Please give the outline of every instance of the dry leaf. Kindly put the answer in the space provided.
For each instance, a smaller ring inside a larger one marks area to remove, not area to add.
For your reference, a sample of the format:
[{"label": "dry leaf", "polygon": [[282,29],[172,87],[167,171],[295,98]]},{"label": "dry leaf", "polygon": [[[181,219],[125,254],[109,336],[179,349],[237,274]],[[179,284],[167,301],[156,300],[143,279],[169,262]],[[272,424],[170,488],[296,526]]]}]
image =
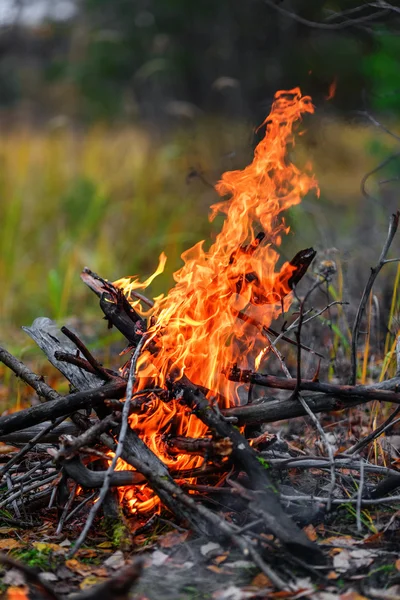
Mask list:
[{"label": "dry leaf", "polygon": [[7,445],[1,442],[0,443],[0,455],[5,454],[13,453],[14,452],[18,452],[18,448],[17,448],[13,446]]},{"label": "dry leaf", "polygon": [[85,577],[81,583],[79,585],[80,589],[84,590],[85,589],[93,586],[103,581],[103,579],[98,577],[94,575],[90,575],[86,577]]},{"label": "dry leaf", "polygon": [[21,548],[23,545],[23,543],[13,538],[6,538],[0,540],[0,550],[10,550],[18,548]]},{"label": "dry leaf", "polygon": [[7,600],[29,600],[28,593],[29,591],[27,587],[9,587],[7,591]]},{"label": "dry leaf", "polygon": [[96,557],[98,553],[95,549],[84,548],[78,550],[75,555],[78,557],[87,558],[91,558]]},{"label": "dry leaf", "polygon": [[218,574],[225,573],[227,572],[223,569],[215,565],[210,565],[206,567],[206,568],[211,571]]},{"label": "dry leaf", "polygon": [[105,541],[97,545],[97,548],[108,549],[112,548],[113,546],[112,542],[108,541]]},{"label": "dry leaf", "polygon": [[339,578],[339,574],[334,571],[330,571],[327,576],[327,579],[332,580],[334,580]]},{"label": "dry leaf", "polygon": [[65,553],[66,549],[59,545],[54,543],[46,542],[34,542],[33,545],[39,552],[48,551],[52,551],[58,553]]},{"label": "dry leaf", "polygon": [[223,554],[218,556],[213,559],[216,564],[220,564],[226,560],[229,554],[227,552]]},{"label": "dry leaf", "polygon": [[400,559],[397,559],[395,563],[395,566],[398,571],[400,571]]},{"label": "dry leaf", "polygon": [[365,538],[364,539],[362,542],[364,544],[374,544],[377,542],[381,542],[383,537],[384,537],[384,532],[378,532],[376,533],[371,535]]},{"label": "dry leaf", "polygon": [[316,541],[317,539],[317,533],[313,525],[311,524],[310,524],[303,528],[303,530],[311,541]]},{"label": "dry leaf", "polygon": [[270,580],[269,579],[264,573],[260,572],[259,574],[255,576],[251,583],[251,585],[256,587],[259,588],[269,587],[272,585]]},{"label": "dry leaf", "polygon": [[339,596],[340,600],[367,600],[369,599],[364,596],[359,594],[358,592],[354,591],[350,591],[342,595]]},{"label": "dry leaf", "polygon": [[164,535],[159,538],[158,541],[159,546],[163,548],[170,548],[184,542],[187,538],[189,534],[188,531],[180,533],[177,531],[171,531]]},{"label": "dry leaf", "polygon": [[72,571],[79,574],[84,576],[87,572],[92,570],[92,566],[82,563],[76,559],[70,559],[65,562],[65,566]]}]

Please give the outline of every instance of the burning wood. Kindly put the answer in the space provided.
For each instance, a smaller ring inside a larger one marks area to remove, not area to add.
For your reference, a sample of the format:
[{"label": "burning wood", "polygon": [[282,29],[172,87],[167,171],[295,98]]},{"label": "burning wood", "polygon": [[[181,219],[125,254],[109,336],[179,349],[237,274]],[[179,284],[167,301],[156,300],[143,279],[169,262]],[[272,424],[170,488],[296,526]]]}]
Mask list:
[{"label": "burning wood", "polygon": [[[12,506],[19,511],[24,504],[23,494],[36,493],[36,499],[47,501],[56,489],[65,518],[75,497],[78,484],[85,489],[100,490],[97,503],[92,504],[86,524],[73,550],[77,551],[111,488],[116,488],[125,513],[137,518],[144,514],[167,509],[197,533],[227,540],[249,556],[279,589],[287,587],[279,575],[262,558],[264,540],[258,532],[271,533],[283,549],[316,563],[323,560],[321,549],[312,542],[285,510],[270,465],[278,457],[262,452],[263,437],[253,447],[246,437],[245,425],[286,419],[307,413],[336,410],[373,400],[400,403],[399,378],[374,386],[341,386],[300,379],[300,350],[314,351],[299,340],[290,338],[291,327],[278,333],[271,327],[272,321],[290,306],[294,290],[316,255],[312,247],[302,251],[276,271],[282,234],[289,232],[280,213],[299,202],[310,189],[318,189],[313,176],[299,171],[288,159],[287,147],[293,143],[295,129],[303,113],[313,113],[312,101],[297,89],[278,93],[265,124],[267,134],[256,148],[253,162],[243,170],[225,173],[216,188],[225,199],[213,206],[212,218],[220,211],[226,215],[222,230],[207,251],[201,242],[183,254],[184,265],[175,275],[176,286],[165,296],[150,300],[141,293],[164,268],[165,256],[161,255],[157,271],[143,284],[136,278],[127,278],[111,283],[85,268],[81,279],[96,293],[108,324],[117,328],[126,339],[131,357],[118,373],[101,365],[74,333],[63,327],[59,332],[49,320],[38,320],[26,330],[77,391],[62,397],[5,350],[0,349],[0,359],[47,401],[40,405],[0,417],[0,438],[15,443],[27,442],[23,431],[29,428],[30,441],[0,469],[0,474],[20,473],[25,457],[34,447],[59,440],[59,448],[47,448],[46,460],[38,460],[42,473],[32,482],[30,470],[21,475],[26,487],[18,491],[11,487],[0,500],[0,506]],[[297,346],[299,354],[298,377],[285,379],[256,373],[255,368],[268,350],[273,350],[287,376],[287,367],[275,344],[280,340]],[[221,491],[240,498],[246,528],[242,529],[201,501]],[[290,399],[265,398],[263,402],[244,405],[249,386],[257,385],[294,392]],[[354,457],[343,455],[336,461],[331,451],[328,460],[318,465],[332,470],[331,489],[327,504],[329,508],[335,484],[335,469],[354,468]],[[390,471],[388,479],[370,493],[377,499],[399,486],[399,476]],[[74,435],[66,434],[66,417],[74,422]],[[299,333],[304,320],[303,300],[297,325]],[[66,491],[66,479],[74,480],[73,491]],[[93,460],[100,460],[100,470],[91,470]],[[303,391],[319,393],[304,398],[299,394]],[[91,420],[79,410],[94,411]],[[359,495],[359,505],[372,499]],[[312,289],[324,282],[320,278]],[[34,428],[46,422],[42,430]]]}]

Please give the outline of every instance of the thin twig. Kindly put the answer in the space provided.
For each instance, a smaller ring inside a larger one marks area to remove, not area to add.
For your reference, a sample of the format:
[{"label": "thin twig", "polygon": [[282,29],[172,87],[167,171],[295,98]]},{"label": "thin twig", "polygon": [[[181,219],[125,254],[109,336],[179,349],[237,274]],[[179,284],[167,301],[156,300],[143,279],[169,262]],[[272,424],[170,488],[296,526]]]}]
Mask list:
[{"label": "thin twig", "polygon": [[360,460],[360,476],[357,494],[356,515],[357,531],[360,532],[362,531],[361,512],[361,508],[363,492],[364,484],[364,462],[362,458]]},{"label": "thin twig", "polygon": [[[364,15],[355,19],[350,19],[346,18],[345,20],[335,23],[331,23],[318,21],[313,21],[305,18],[295,13],[281,7],[272,0],[264,0],[264,3],[271,8],[272,8],[281,14],[290,18],[302,24],[313,28],[327,30],[340,30],[359,26],[366,22],[370,22],[387,15],[390,13],[391,8],[388,6],[371,14]],[[337,13],[336,18],[343,15],[341,13]]]},{"label": "thin twig", "polygon": [[377,428],[373,431],[366,437],[362,439],[344,452],[343,454],[348,455],[353,455],[358,452],[365,447],[372,441],[378,438],[381,434],[385,432],[399,422],[400,422],[400,419],[392,420],[400,413],[400,406],[398,406],[392,414]]},{"label": "thin twig", "polygon": [[398,210],[395,214],[391,215],[387,237],[386,241],[384,245],[377,265],[371,269],[371,273],[363,292],[355,319],[352,332],[351,353],[351,371],[350,384],[355,385],[357,377],[357,346],[359,333],[362,319],[368,299],[375,281],[375,280],[385,263],[387,254],[389,250],[397,230],[400,216],[400,212]]},{"label": "thin twig", "polygon": [[68,417],[62,416],[44,428],[28,443],[6,463],[0,470],[0,479],[9,471],[11,467],[22,459],[35,445],[38,441],[42,438],[50,431],[56,427],[61,423]]},{"label": "thin twig", "polygon": [[97,361],[88,349],[75,333],[68,329],[67,327],[63,326],[60,331],[69,339],[73,342],[91,366],[94,369],[98,376],[107,381],[112,378],[111,374]]},{"label": "thin twig", "polygon": [[56,391],[44,382],[42,377],[33,372],[20,361],[9,353],[8,351],[1,347],[0,348],[0,362],[2,362],[14,372],[20,378],[34,389],[38,395],[47,399],[48,400],[57,400],[60,396]]},{"label": "thin twig", "polygon": [[72,488],[68,499],[66,503],[59,521],[56,531],[56,535],[60,535],[67,516],[70,509],[75,498],[77,492],[78,484],[75,483]]}]

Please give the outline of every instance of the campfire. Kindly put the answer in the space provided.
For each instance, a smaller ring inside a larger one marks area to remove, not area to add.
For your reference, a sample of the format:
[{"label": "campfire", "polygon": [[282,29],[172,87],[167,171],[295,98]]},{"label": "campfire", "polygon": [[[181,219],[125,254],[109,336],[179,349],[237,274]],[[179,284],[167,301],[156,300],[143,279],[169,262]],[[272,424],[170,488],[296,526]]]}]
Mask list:
[{"label": "campfire", "polygon": [[[116,327],[126,339],[125,364],[117,371],[102,366],[75,333],[64,327],[60,331],[47,319],[38,319],[26,330],[73,386],[73,392],[63,397],[8,352],[0,348],[0,359],[47,401],[42,404],[0,417],[0,440],[25,445],[2,466],[0,474],[19,473],[26,485],[24,496],[11,487],[0,501],[0,506],[22,506],[27,494],[36,494],[51,504],[56,496],[63,506],[58,531],[62,530],[74,502],[90,512],[71,553],[78,551],[111,488],[117,488],[119,503],[137,525],[164,511],[199,535],[219,538],[235,546],[261,569],[276,588],[288,589],[281,574],[270,566],[264,555],[272,548],[317,563],[323,562],[322,551],[287,513],[272,470],[295,468],[297,463],[294,457],[261,453],[258,448],[269,439],[267,431],[251,436],[247,427],[308,414],[327,448],[326,456],[313,457],[316,467],[330,474],[329,494],[318,498],[319,505],[328,511],[350,499],[337,489],[335,469],[361,469],[351,451],[335,457],[315,414],[343,409],[373,400],[399,403],[398,378],[373,386],[327,384],[318,381],[318,368],[313,380],[301,379],[301,353],[318,353],[301,342],[302,325],[316,316],[307,312],[304,302],[331,276],[329,269],[311,279],[310,290],[301,299],[295,290],[317,253],[311,248],[299,251],[293,259],[279,267],[281,238],[289,232],[283,212],[298,203],[311,190],[318,194],[318,186],[310,170],[300,171],[288,156],[304,114],[313,112],[312,99],[296,89],[276,93],[270,114],[264,121],[265,135],[255,149],[253,162],[243,169],[224,173],[216,189],[222,200],[211,207],[211,219],[223,214],[222,229],[211,244],[201,241],[181,255],[184,265],[174,274],[175,286],[165,295],[150,300],[145,294],[153,279],[163,271],[166,259],[162,253],[157,269],[144,283],[137,277],[125,277],[112,283],[85,268],[81,278],[100,298],[100,306],[110,327]],[[241,528],[207,501],[213,494],[235,495],[243,518]],[[386,478],[369,488],[366,497],[359,496],[358,503],[386,496],[399,485],[400,476],[392,469]],[[289,398],[252,403],[251,390],[254,385],[291,391]],[[33,481],[32,471],[24,469],[25,457],[39,444],[47,444],[46,453],[38,462],[41,475]],[[297,352],[297,375],[292,377],[276,343],[292,344]],[[295,294],[299,307],[294,319],[276,332],[273,321],[288,312]],[[266,375],[270,356],[277,359],[285,377]],[[393,215],[385,248],[387,254],[398,225],[399,214]],[[353,337],[356,343],[365,303],[363,298]],[[86,491],[95,490],[89,499],[98,499],[87,504]],[[334,301],[319,311],[317,316],[338,302]],[[371,277],[364,294],[373,286]]]},{"label": "campfire", "polygon": [[[302,196],[317,185],[313,177],[299,171],[288,158],[288,146],[294,143],[294,130],[304,112],[313,113],[311,98],[302,96],[299,89],[277,93],[270,113],[264,122],[265,136],[255,149],[253,162],[243,170],[225,173],[216,188],[223,200],[211,207],[211,221],[219,213],[226,214],[222,229],[207,251],[203,240],[181,255],[185,265],[173,275],[177,285],[166,295],[150,301],[139,295],[164,268],[166,258],[162,253],[157,271],[142,284],[136,277],[119,279],[113,285],[122,291],[132,308],[143,318],[139,321],[143,344],[137,361],[135,391],[158,388],[164,391],[168,383],[181,380],[183,376],[201,388],[210,403],[225,408],[242,404],[247,394],[243,384],[231,381],[225,376],[234,363],[248,369],[259,363],[268,352],[269,343],[258,329],[269,328],[274,318],[290,306],[290,291],[304,273],[314,256],[313,250],[304,251],[276,272],[282,235],[288,233],[282,212],[301,201]],[[168,435],[201,438],[207,435],[209,427],[189,412],[174,396],[166,402],[158,392],[152,392],[142,412],[129,417],[130,426],[168,467],[176,470],[200,467],[204,458],[183,452],[171,452],[172,443],[168,441]],[[154,507],[158,497],[141,501],[142,494],[133,489],[121,492],[133,509],[144,510]],[[125,469],[130,467],[120,461],[116,468]],[[90,284],[87,271],[82,278]]]}]

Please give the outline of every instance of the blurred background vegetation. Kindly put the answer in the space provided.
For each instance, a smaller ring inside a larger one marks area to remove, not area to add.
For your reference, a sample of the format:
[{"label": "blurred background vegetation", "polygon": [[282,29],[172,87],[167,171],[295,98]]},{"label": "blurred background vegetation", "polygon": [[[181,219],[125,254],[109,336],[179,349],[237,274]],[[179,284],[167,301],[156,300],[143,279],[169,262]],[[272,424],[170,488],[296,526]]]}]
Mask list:
[{"label": "blurred background vegetation", "polygon": [[[321,188],[321,198],[308,197],[287,216],[292,230],[282,249],[283,258],[313,244],[322,257],[334,255],[344,279],[336,286],[349,302],[348,315],[350,321],[371,265],[375,264],[386,233],[388,217],[398,206],[399,151],[400,83],[400,9],[382,9],[352,0],[313,2],[306,0],[202,0],[1,0],[0,15],[0,337],[3,344],[22,355],[31,345],[18,333],[20,326],[41,315],[64,321],[69,317],[101,320],[96,300],[78,279],[84,265],[113,280],[125,275],[148,276],[155,268],[162,250],[169,256],[165,273],[154,282],[152,293],[166,292],[173,283],[172,274],[180,266],[180,253],[201,239],[211,239],[222,222],[208,223],[208,208],[217,198],[212,186],[225,170],[244,168],[261,133],[255,127],[264,120],[276,90],[299,87],[313,98],[317,113],[305,120],[306,134],[298,141],[293,158],[301,165],[310,159]],[[389,265],[376,292],[385,335],[397,265]],[[393,154],[393,159],[368,179],[363,195],[359,188],[363,177]],[[392,313],[393,336],[396,326],[397,295]],[[371,120],[379,120],[392,135]]]}]

